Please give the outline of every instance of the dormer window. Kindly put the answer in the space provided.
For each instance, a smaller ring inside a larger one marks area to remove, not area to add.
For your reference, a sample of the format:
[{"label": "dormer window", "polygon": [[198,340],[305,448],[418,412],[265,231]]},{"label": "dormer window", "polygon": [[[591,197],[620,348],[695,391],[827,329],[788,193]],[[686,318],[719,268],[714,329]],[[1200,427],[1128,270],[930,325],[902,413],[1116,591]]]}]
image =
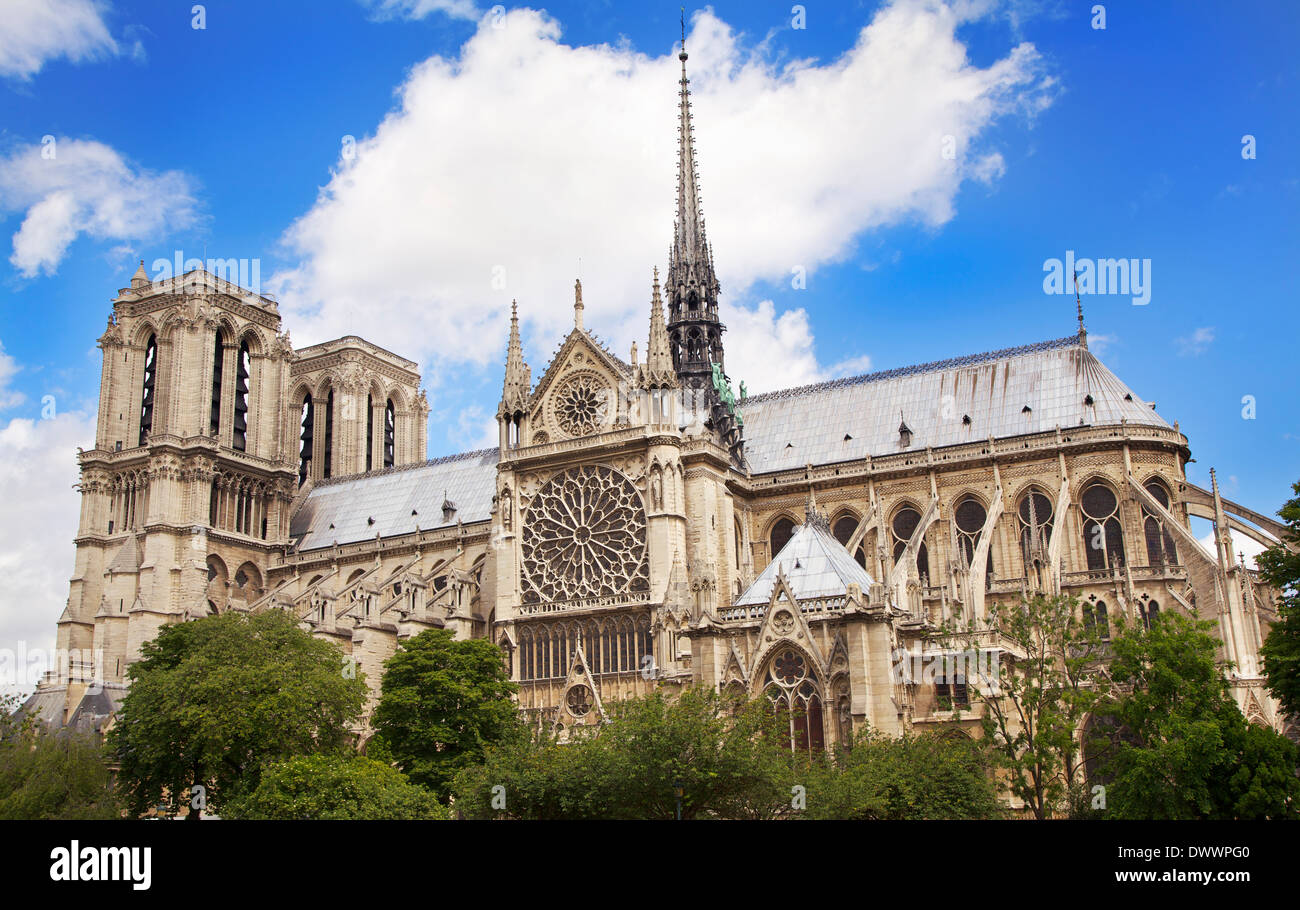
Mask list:
[{"label": "dormer window", "polygon": [[905,422],[901,422],[899,428],[900,444],[902,448],[907,448],[911,447],[913,434],[911,430]]},{"label": "dormer window", "polygon": [[969,415],[963,415],[962,420],[963,425],[970,426],[972,422]]},{"label": "dormer window", "polygon": [[1025,415],[1029,415],[1032,413],[1032,409],[1029,405],[1025,405],[1022,409],[1021,413]]},{"label": "dormer window", "polygon": [[1084,401],[1084,405],[1090,407],[1095,404],[1093,397],[1090,394],[1085,396]]},{"label": "dormer window", "polygon": [[444,519],[444,522],[450,523],[452,520],[457,510],[455,503],[445,498],[442,507],[442,511]]}]

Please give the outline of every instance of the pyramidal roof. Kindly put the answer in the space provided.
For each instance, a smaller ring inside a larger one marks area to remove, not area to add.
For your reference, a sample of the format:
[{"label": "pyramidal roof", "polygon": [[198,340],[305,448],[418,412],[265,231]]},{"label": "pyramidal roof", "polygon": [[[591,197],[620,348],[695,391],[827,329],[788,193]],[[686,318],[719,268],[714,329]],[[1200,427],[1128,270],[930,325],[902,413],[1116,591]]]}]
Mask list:
[{"label": "pyramidal roof", "polygon": [[858,564],[839,541],[834,537],[824,519],[813,515],[795,530],[791,538],[750,587],[735,602],[736,607],[769,603],[779,574],[783,574],[797,600],[807,600],[846,595],[848,584],[858,584],[864,593],[874,581],[864,568]]}]

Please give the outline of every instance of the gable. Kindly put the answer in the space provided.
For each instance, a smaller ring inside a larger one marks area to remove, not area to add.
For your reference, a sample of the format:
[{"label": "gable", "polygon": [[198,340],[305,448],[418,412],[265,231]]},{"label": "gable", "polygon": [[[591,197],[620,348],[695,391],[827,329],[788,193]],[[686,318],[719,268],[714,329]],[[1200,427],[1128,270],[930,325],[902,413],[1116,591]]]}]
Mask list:
[{"label": "gable", "polygon": [[546,439],[576,438],[612,429],[617,417],[620,386],[630,378],[631,368],[608,352],[584,330],[574,328],[544,374],[532,396],[529,414],[535,443],[539,432],[546,434]]}]

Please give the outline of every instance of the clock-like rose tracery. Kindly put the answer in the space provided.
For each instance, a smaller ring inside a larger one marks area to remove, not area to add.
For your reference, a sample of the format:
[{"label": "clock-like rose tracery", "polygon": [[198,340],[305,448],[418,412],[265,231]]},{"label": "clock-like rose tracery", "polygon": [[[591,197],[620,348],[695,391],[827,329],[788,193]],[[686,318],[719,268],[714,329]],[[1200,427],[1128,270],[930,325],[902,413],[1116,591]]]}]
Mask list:
[{"label": "clock-like rose tracery", "polygon": [[528,507],[522,541],[525,603],[571,601],[648,591],[645,510],[639,494],[629,480],[609,467],[588,465],[576,467],[552,477],[541,488]]}]

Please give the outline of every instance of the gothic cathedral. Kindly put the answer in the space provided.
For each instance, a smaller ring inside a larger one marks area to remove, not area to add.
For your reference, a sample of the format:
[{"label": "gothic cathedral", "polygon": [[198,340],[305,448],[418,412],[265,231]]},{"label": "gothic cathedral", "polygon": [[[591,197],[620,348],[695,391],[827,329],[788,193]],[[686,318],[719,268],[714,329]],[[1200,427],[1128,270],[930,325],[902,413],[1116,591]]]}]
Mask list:
[{"label": "gothic cathedral", "polygon": [[[103,728],[124,696],[127,668],[162,625],[228,611],[290,610],[310,633],[338,644],[377,691],[384,663],[402,640],[434,627],[499,643],[519,688],[519,705],[539,726],[599,724],[612,702],[657,688],[701,684],[768,698],[790,725],[793,748],[822,749],[865,724],[892,733],[949,721],[972,701],[961,673],[922,677],[909,670],[952,649],[943,629],[978,629],[990,606],[1040,592],[1076,595],[1089,623],[1148,622],[1162,611],[1192,612],[1216,620],[1234,694],[1249,720],[1296,733],[1264,689],[1258,649],[1275,615],[1274,594],[1234,557],[1231,533],[1279,536],[1279,523],[1187,481],[1188,440],[1090,353],[1083,324],[1068,337],[752,396],[727,378],[717,276],[700,205],[685,51],[683,47],[676,216],[666,274],[653,273],[645,360],[619,358],[585,330],[581,284],[575,287],[574,326],[536,384],[523,357],[516,313],[510,324],[496,448],[425,460],[427,405],[416,364],[354,336],[294,350],[274,302],[201,270],[152,283],[142,267],[116,298],[105,334],[97,439],[79,455],[81,512],[68,604],[58,620],[58,647],[71,657],[46,675],[28,705],[52,724]],[[1214,522],[1216,551],[1207,555],[1189,530],[1192,515]]]}]

